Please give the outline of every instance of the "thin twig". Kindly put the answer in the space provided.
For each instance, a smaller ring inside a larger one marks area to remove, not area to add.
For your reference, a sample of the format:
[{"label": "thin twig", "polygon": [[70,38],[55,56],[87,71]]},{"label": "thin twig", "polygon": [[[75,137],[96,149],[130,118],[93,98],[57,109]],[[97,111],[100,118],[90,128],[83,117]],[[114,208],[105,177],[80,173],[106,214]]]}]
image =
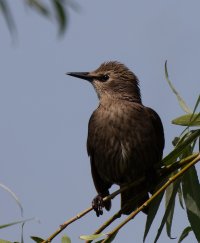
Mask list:
[{"label": "thin twig", "polygon": [[200,153],[198,153],[194,159],[182,169],[176,174],[168,179],[168,181],[159,189],[143,204],[133,212],[122,222],[120,224],[107,234],[108,235],[107,238],[102,241],[102,243],[104,243],[108,242],[111,237],[115,234],[126,224],[132,219],[141,211],[146,207],[162,192],[172,183],[181,176],[190,168],[194,165],[199,161],[200,161]]},{"label": "thin twig", "polygon": [[[117,219],[120,218],[124,211],[125,210],[126,210],[127,205],[126,205],[123,207],[115,214],[100,226],[92,235],[98,234],[102,232],[105,229],[112,223]],[[148,191],[146,190],[141,191],[138,195],[133,198],[133,199],[128,202],[131,203],[135,204],[138,200],[138,198],[140,198],[144,196],[145,196]],[[91,240],[89,240],[84,243],[89,243],[93,241]]]},{"label": "thin twig", "polygon": [[[89,207],[68,220],[61,225],[60,226],[56,231],[45,240],[41,243],[48,243],[50,242],[61,232],[69,225],[81,218],[88,213],[94,209],[91,207]],[[165,167],[158,171],[159,176],[166,176],[168,175],[175,170],[176,170],[182,167],[193,159],[198,154],[194,154],[184,159],[179,161]],[[111,194],[104,198],[103,197],[103,201],[111,200],[112,199],[116,197],[117,195],[131,187],[137,186],[138,185],[145,180],[145,177],[140,178],[140,179],[122,187]],[[105,227],[106,226],[104,229],[107,227],[105,223]],[[109,221],[110,220],[106,221],[109,222]]]},{"label": "thin twig", "polygon": [[[54,233],[41,243],[48,243],[52,241],[55,237],[69,225],[77,220],[81,218],[88,213],[94,209],[91,207],[89,207],[75,216],[65,222],[61,225],[60,226]],[[103,201],[111,200],[112,199],[122,192],[133,186],[136,186],[142,182],[145,178],[143,177],[136,181],[117,190],[111,194],[103,198]]]},{"label": "thin twig", "polygon": [[41,242],[44,243],[50,243],[51,241],[52,240],[62,231],[70,224],[82,217],[88,213],[92,210],[92,207],[86,209],[85,210],[78,214],[74,217],[73,217],[65,222],[61,225],[60,226],[49,238]]},{"label": "thin twig", "polygon": [[170,173],[174,172],[179,169],[186,165],[187,164],[192,160],[199,154],[197,153],[193,153],[193,154],[183,159],[178,161],[166,166],[162,169],[161,168],[160,175],[162,177],[164,176],[165,177],[169,176]]}]

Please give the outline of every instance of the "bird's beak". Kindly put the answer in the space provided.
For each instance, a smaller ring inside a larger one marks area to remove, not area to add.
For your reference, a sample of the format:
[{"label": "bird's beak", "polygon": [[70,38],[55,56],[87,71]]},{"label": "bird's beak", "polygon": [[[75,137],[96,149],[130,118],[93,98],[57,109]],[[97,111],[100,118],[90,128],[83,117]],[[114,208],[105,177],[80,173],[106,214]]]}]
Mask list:
[{"label": "bird's beak", "polygon": [[70,72],[66,73],[67,75],[82,79],[86,80],[90,82],[92,82],[92,81],[94,77],[92,75],[91,76],[89,72]]}]

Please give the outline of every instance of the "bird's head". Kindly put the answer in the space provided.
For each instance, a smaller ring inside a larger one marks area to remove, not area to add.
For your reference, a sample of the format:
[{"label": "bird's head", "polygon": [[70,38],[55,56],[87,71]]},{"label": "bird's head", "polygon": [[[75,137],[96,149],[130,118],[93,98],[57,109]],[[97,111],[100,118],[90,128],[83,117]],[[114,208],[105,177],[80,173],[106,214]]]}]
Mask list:
[{"label": "bird's head", "polygon": [[94,71],[88,72],[71,72],[67,73],[68,75],[79,78],[84,79],[90,82],[94,87],[100,99],[107,97],[115,99],[125,99],[127,100],[141,103],[140,91],[139,87],[138,80],[134,73],[129,70],[126,66],[116,61],[109,61],[111,62],[106,62],[100,65],[101,66]]}]

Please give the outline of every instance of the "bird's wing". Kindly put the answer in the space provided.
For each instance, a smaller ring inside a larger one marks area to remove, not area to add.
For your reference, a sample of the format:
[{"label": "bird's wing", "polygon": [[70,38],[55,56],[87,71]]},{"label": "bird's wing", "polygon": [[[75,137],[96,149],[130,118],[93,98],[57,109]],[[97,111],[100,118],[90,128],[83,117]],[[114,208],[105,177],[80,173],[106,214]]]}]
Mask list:
[{"label": "bird's wing", "polygon": [[[152,193],[155,187],[160,180],[157,176],[156,171],[156,167],[160,167],[162,165],[161,162],[163,152],[164,144],[164,133],[162,123],[160,118],[156,112],[152,109],[144,106],[144,109],[138,111],[143,111],[144,113],[137,116],[138,120],[132,118],[132,125],[135,129],[131,130],[130,135],[132,139],[130,143],[133,147],[132,148],[132,160],[135,164],[134,171],[137,171],[137,175],[140,174],[145,174],[146,182],[143,182],[133,188],[131,188],[121,193],[121,206],[124,214],[128,214],[144,203],[148,198],[148,193],[144,193],[144,189],[146,188]],[[148,207],[144,211],[146,214],[148,211]],[[134,110],[135,115],[136,110]]]},{"label": "bird's wing", "polygon": [[149,117],[152,123],[156,138],[157,145],[159,153],[160,160],[162,159],[163,151],[165,143],[164,135],[164,131],[162,123],[160,118],[158,114],[152,109],[148,107],[146,107]]},{"label": "bird's wing", "polygon": [[[95,155],[95,132],[96,127],[95,124],[95,114],[94,112],[89,121],[88,128],[87,150],[89,157],[90,155],[91,170],[93,181],[98,194],[99,194],[103,197],[109,195],[109,190],[108,190],[111,186],[111,184],[103,180],[100,176],[98,172],[98,168],[96,168],[95,163],[96,165],[95,160],[98,159]],[[111,201],[109,200],[105,202],[105,205],[104,205],[107,210],[109,210],[111,206]]]}]

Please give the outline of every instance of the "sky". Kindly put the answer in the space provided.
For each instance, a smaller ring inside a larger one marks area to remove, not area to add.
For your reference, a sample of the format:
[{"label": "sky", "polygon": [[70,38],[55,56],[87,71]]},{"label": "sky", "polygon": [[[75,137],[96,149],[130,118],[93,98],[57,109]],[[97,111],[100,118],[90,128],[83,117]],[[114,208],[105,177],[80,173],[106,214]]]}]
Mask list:
[{"label": "sky", "polygon": [[[33,235],[45,238],[55,231],[61,223],[90,206],[91,201],[96,194],[90,171],[90,165],[86,149],[87,129],[89,117],[98,104],[98,100],[95,92],[89,83],[64,75],[68,71],[88,71],[96,69],[103,61],[117,60],[128,66],[139,77],[143,103],[155,109],[162,119],[165,131],[166,142],[164,156],[172,149],[171,139],[180,134],[182,128],[171,124],[171,120],[184,114],[165,79],[164,72],[164,62],[168,60],[168,69],[171,80],[188,105],[193,108],[199,94],[200,26],[200,2],[196,0],[141,1],[131,0],[124,1],[114,0],[106,1],[76,0],[80,7],[79,12],[68,8],[69,20],[67,31],[62,38],[58,38],[56,24],[42,17],[33,11],[24,7],[22,1],[10,1],[17,27],[18,35],[17,41],[13,42],[2,16],[0,16],[0,45],[1,53],[0,58],[1,70],[0,93],[0,110],[1,114],[0,127],[0,161],[1,167],[0,182],[7,186],[17,194],[24,209],[24,219],[33,217],[37,219],[26,224],[24,228],[25,242],[32,242],[29,236]],[[101,218],[96,218],[95,212],[91,212],[86,216],[73,224],[52,242],[59,242],[64,233],[70,236],[73,242],[81,242],[78,237],[84,234],[90,234],[101,224],[119,209],[119,198],[113,200],[113,206],[110,212],[105,212]],[[141,213],[120,231],[115,242],[142,242],[146,216]],[[1,204],[0,209],[0,225],[6,223],[21,219],[20,212],[15,202],[7,192],[0,188]],[[188,224],[185,212],[180,207],[177,202],[172,235],[177,238]],[[20,225],[0,230],[0,238],[13,241],[20,240]],[[162,206],[146,241],[152,243],[165,211]],[[165,243],[169,242],[164,229],[159,241]],[[195,238],[191,234],[184,242],[195,242]],[[118,189],[114,186],[112,190]]]}]

